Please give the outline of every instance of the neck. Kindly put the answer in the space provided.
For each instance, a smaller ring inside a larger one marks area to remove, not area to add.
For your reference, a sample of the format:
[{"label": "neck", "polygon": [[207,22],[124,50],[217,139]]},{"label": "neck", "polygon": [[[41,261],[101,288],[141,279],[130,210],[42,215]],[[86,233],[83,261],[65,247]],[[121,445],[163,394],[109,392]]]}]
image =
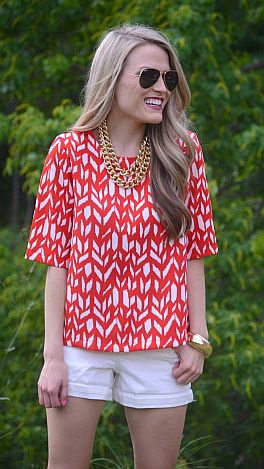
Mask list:
[{"label": "neck", "polygon": [[130,156],[137,155],[143,138],[145,133],[146,127],[145,123],[139,123],[129,118],[122,118],[121,120],[119,116],[118,120],[114,114],[111,111],[107,118],[107,122],[110,138],[114,148],[117,155]]}]

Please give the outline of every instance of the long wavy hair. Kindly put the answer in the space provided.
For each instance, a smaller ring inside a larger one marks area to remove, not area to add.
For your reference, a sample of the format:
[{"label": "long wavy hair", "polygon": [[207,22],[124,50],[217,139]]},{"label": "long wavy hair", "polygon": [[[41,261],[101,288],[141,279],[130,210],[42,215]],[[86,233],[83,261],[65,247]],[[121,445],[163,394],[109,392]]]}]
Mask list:
[{"label": "long wavy hair", "polygon": [[[81,115],[70,129],[74,131],[84,131],[96,129],[103,120],[108,116],[114,101],[116,85],[129,54],[135,47],[145,44],[154,44],[160,47],[168,53],[171,68],[177,71],[179,78],[177,87],[173,90],[163,111],[163,117],[161,123],[147,125],[151,143],[150,179],[150,187],[154,205],[158,212],[162,223],[168,234],[168,239],[176,240],[187,232],[191,226],[191,216],[184,202],[190,165],[194,157],[194,143],[188,132],[189,122],[185,111],[190,101],[190,91],[176,52],[169,41],[165,34],[155,29],[141,25],[123,25],[123,26],[111,29],[103,36],[97,48],[89,71],[84,91],[84,102]],[[180,140],[184,142],[186,149],[184,153],[176,142]]]}]

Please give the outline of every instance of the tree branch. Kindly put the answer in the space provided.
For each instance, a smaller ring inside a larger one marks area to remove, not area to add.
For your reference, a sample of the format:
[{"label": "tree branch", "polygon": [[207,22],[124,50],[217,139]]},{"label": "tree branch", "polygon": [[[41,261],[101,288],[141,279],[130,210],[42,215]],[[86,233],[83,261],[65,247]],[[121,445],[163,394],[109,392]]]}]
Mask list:
[{"label": "tree branch", "polygon": [[242,71],[246,73],[250,73],[251,71],[256,70],[263,69],[264,67],[264,60],[263,62],[259,62],[246,65],[241,68]]}]

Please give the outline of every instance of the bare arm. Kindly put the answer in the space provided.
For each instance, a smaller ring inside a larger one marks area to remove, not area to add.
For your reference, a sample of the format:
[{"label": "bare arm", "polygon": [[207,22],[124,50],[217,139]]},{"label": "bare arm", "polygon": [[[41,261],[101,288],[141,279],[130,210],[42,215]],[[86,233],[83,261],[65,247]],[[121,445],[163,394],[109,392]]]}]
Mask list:
[{"label": "bare arm", "polygon": [[206,321],[206,301],[205,286],[204,263],[203,258],[199,259],[195,259],[187,261],[187,280],[188,300],[188,304],[190,327],[190,331],[197,333],[208,339],[208,331]]},{"label": "bare arm", "polygon": [[[208,339],[208,333],[206,321],[205,279],[203,259],[195,259],[187,261],[187,283],[190,330],[199,334]],[[204,361],[204,355],[200,352],[187,344],[179,346],[175,349],[180,358],[180,362],[173,368],[173,375],[180,384],[187,384],[195,381],[199,378],[203,371]]]},{"label": "bare arm", "polygon": [[66,365],[64,361],[63,344],[64,304],[65,306],[66,291],[67,269],[49,266],[47,271],[45,291],[45,332],[44,355],[44,365],[41,372],[38,383],[38,392],[40,404],[48,408],[65,406],[67,398],[67,389],[68,381]]},{"label": "bare arm", "polygon": [[45,360],[55,358],[63,358],[63,335],[64,313],[64,307],[66,295],[66,291],[67,269],[49,266],[47,271],[45,291],[45,333],[44,356]]}]

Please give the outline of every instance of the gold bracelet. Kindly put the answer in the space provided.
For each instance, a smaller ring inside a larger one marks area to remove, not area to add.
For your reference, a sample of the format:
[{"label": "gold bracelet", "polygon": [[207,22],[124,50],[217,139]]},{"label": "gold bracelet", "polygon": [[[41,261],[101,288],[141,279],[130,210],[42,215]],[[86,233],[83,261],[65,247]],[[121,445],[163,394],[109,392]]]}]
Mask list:
[{"label": "gold bracelet", "polygon": [[209,341],[199,334],[197,333],[192,332],[188,332],[187,343],[190,346],[202,352],[203,353],[205,358],[208,358],[211,354],[213,350],[212,346]]}]

